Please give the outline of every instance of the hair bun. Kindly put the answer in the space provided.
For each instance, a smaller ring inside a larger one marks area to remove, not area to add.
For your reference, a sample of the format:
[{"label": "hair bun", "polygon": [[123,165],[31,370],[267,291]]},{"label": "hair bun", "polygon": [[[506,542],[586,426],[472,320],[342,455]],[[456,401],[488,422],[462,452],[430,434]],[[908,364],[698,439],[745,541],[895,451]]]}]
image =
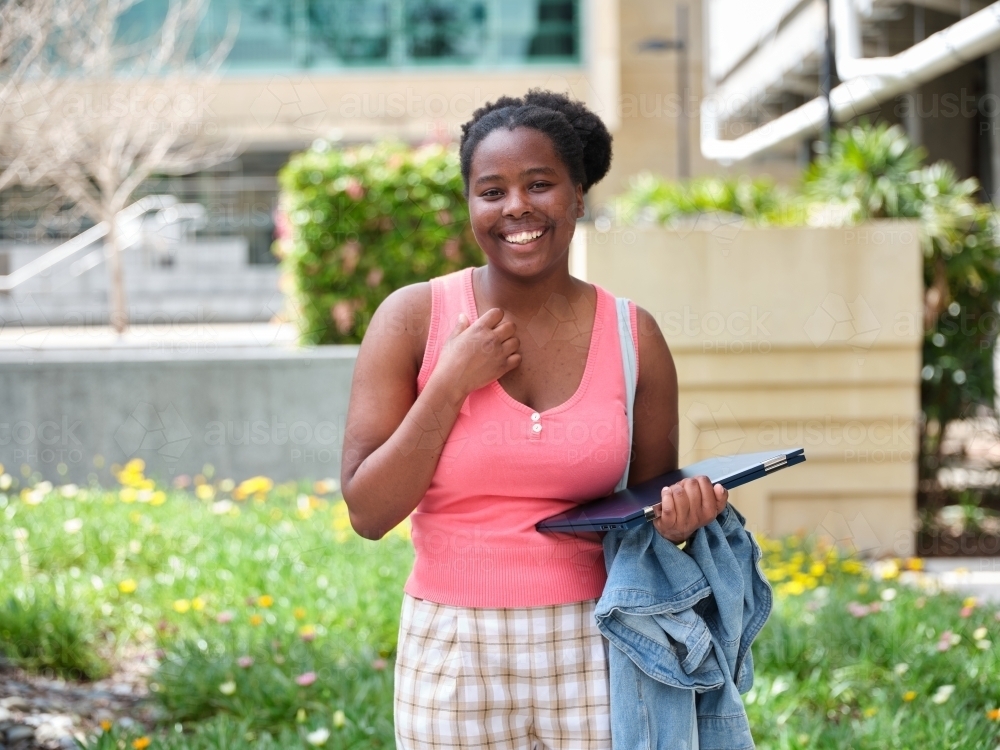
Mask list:
[{"label": "hair bun", "polygon": [[582,144],[587,181],[585,189],[598,182],[606,175],[610,168],[612,152],[612,137],[601,119],[582,102],[572,100],[565,94],[534,88],[529,90],[523,98],[524,105],[533,105],[560,112],[573,127]]}]

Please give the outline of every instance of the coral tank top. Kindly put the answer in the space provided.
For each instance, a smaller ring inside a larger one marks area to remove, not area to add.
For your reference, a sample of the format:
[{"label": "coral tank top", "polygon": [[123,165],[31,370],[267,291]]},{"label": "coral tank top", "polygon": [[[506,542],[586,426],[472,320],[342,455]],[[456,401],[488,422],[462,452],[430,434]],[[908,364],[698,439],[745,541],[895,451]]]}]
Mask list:
[{"label": "coral tank top", "polygon": [[[565,402],[540,413],[511,398],[497,380],[469,394],[450,433],[428,489],[410,517],[415,562],[403,590],[410,595],[447,605],[497,608],[530,607],[573,602],[599,597],[607,580],[601,541],[564,534],[541,533],[534,528],[538,521],[612,492],[630,460],[625,389],[614,297],[597,284],[595,319],[584,374],[576,392]],[[417,382],[418,393],[424,388],[438,361],[440,349],[463,311],[473,323],[478,318],[472,286],[472,267],[431,280],[432,306],[428,340]],[[636,307],[629,303],[633,340],[638,343]]]}]

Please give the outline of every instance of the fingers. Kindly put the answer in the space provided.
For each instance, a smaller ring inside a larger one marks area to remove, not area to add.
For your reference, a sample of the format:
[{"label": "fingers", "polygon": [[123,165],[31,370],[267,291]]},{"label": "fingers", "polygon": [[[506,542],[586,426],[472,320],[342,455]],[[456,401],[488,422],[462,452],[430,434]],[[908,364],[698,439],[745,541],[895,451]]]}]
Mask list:
[{"label": "fingers", "polygon": [[485,327],[492,328],[496,327],[503,320],[504,313],[502,309],[494,307],[488,310],[480,316],[477,322]]},{"label": "fingers", "polygon": [[684,479],[669,487],[664,487],[661,491],[661,515],[654,523],[661,534],[669,539],[684,538],[703,526],[707,525],[721,513],[728,501],[728,492],[720,483],[713,486],[706,475]]},{"label": "fingers", "polygon": [[453,338],[457,336],[469,326],[469,319],[464,313],[460,313],[457,317],[455,325],[450,333],[449,338]]}]

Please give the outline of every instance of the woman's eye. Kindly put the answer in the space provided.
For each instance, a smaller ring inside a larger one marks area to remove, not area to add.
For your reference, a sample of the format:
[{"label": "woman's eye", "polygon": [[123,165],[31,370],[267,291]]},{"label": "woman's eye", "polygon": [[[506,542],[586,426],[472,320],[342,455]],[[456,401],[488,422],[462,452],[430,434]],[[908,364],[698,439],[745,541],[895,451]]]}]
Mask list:
[{"label": "woman's eye", "polygon": [[538,187],[546,187],[550,184],[546,182],[537,182],[532,184],[531,188]]},{"label": "woman's eye", "polygon": [[495,189],[491,189],[483,193],[481,197],[494,197],[495,195],[499,195],[499,190]]}]

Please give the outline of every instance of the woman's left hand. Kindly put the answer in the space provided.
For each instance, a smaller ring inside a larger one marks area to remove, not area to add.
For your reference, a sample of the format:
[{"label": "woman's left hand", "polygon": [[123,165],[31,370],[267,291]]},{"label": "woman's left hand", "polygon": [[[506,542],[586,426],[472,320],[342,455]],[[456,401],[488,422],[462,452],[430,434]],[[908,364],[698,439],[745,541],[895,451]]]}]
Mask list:
[{"label": "woman's left hand", "polygon": [[659,512],[652,522],[658,533],[670,542],[679,543],[685,541],[699,528],[708,524],[724,510],[728,500],[728,491],[720,484],[712,485],[706,475],[684,479],[661,490],[661,503],[655,507]]}]

